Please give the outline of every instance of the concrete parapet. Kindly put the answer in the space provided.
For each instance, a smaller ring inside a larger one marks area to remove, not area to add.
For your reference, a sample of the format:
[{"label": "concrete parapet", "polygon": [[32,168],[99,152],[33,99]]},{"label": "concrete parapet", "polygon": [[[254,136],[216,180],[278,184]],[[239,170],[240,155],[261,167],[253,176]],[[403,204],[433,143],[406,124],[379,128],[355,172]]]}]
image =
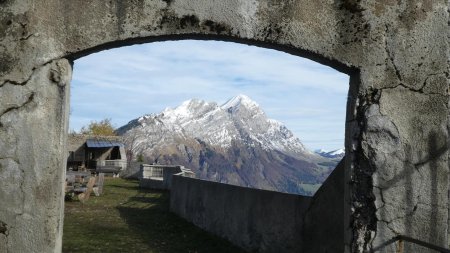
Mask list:
[{"label": "concrete parapet", "polygon": [[166,189],[163,182],[163,179],[151,178],[142,178],[140,179],[139,180],[139,187],[143,188],[154,189],[159,189],[161,190]]},{"label": "concrete parapet", "polygon": [[170,197],[170,210],[203,229],[226,239],[234,244],[252,252],[301,252],[302,239],[303,218],[312,198],[303,196],[256,189],[242,187],[179,176],[173,176],[172,187]]},{"label": "concrete parapet", "polygon": [[343,159],[323,184],[312,198],[311,204],[305,214],[302,241],[303,239],[303,253],[344,252],[344,175],[345,163]]},{"label": "concrete parapet", "polygon": [[140,169],[139,186],[145,188],[170,190],[172,182],[173,175],[179,174],[180,175],[184,175],[189,177],[193,174],[191,170],[187,169],[183,166],[175,165],[154,165],[142,164]]}]

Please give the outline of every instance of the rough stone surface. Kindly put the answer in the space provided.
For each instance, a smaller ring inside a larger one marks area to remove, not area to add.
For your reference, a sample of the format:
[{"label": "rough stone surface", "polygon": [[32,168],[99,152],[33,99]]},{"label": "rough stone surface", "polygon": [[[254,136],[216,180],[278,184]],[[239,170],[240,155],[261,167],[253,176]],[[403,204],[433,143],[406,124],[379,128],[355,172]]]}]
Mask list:
[{"label": "rough stone surface", "polygon": [[6,82],[0,91],[0,148],[1,152],[0,161],[0,203],[6,203],[1,205],[0,212],[0,241],[4,242],[0,248],[4,247],[5,252],[60,252],[63,212],[63,186],[65,162],[65,144],[65,139],[67,131],[68,109],[68,90],[71,74],[71,67],[66,59],[52,61],[35,69],[30,79],[23,85]]},{"label": "rough stone surface", "polygon": [[[6,241],[6,252],[60,252],[62,208],[62,184],[64,176],[65,133],[67,127],[69,64],[64,58],[71,60],[100,50],[131,44],[184,38],[228,40],[273,48],[315,60],[349,74],[351,79],[347,114],[346,140],[345,201],[344,218],[346,252],[358,252],[378,246],[398,233],[443,246],[447,245],[447,236],[448,198],[448,108],[449,60],[448,39],[449,3],[445,0],[410,0],[406,1],[386,0],[291,0],[287,1],[249,0],[210,1],[196,0],[69,1],[63,0],[2,0],[0,7],[0,204],[0,221],[8,225],[8,234],[0,234],[0,241]],[[409,252],[427,252],[418,248],[408,248]],[[384,251],[392,252],[393,248],[387,247]]]},{"label": "rough stone surface", "polygon": [[311,197],[283,193],[249,188],[173,175],[170,197],[170,210],[203,229],[226,239],[250,252],[303,252],[301,239],[303,224],[303,217],[310,204]]}]

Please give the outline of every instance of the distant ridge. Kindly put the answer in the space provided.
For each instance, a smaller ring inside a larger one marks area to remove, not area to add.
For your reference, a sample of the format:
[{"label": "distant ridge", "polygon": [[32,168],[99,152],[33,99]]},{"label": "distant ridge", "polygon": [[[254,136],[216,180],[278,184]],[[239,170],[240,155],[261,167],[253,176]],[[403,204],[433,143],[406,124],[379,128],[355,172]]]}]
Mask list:
[{"label": "distant ridge", "polygon": [[200,178],[238,185],[300,194],[311,195],[318,188],[334,167],[333,161],[307,150],[298,138],[280,122],[268,118],[257,103],[245,95],[239,94],[220,106],[216,103],[195,99],[186,101],[176,108],[167,108],[159,114],[151,114],[140,117],[119,128],[117,132],[124,137],[127,147],[135,155],[142,154],[148,162],[157,162],[163,164],[180,164],[192,169]]},{"label": "distant ridge", "polygon": [[324,157],[329,158],[343,158],[345,155],[345,149],[341,148],[343,149],[332,150],[334,151],[317,150],[314,152]]}]

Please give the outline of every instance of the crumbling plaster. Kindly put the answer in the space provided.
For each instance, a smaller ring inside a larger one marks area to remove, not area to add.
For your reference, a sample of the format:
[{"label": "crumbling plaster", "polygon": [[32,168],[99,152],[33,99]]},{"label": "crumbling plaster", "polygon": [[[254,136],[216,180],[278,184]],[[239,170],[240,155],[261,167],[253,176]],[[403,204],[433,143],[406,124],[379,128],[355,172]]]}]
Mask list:
[{"label": "crumbling plaster", "polygon": [[[447,245],[448,191],[448,57],[448,2],[444,0],[293,0],[283,1],[261,0],[132,0],[128,1],[110,0],[67,1],[63,0],[0,0],[0,204],[0,252],[60,252],[61,246],[65,142],[67,130],[71,70],[70,61],[100,50],[131,44],[185,38],[226,40],[273,48],[312,59],[347,73],[351,76],[346,127],[345,227],[346,252],[361,252],[381,244],[397,234],[403,234],[443,246]],[[394,252],[394,245],[389,245],[384,252]],[[427,252],[422,249],[406,248],[412,252]]]}]

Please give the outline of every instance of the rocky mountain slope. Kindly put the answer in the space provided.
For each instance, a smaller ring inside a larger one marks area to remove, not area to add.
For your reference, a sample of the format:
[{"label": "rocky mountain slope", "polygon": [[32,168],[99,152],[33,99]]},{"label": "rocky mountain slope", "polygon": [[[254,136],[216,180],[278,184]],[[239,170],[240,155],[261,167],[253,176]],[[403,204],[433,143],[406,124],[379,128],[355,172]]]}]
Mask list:
[{"label": "rocky mountain slope", "polygon": [[117,130],[119,134],[124,136],[127,148],[136,157],[139,153],[143,156],[146,162],[164,164],[178,164],[183,165],[193,170],[199,178],[238,185],[308,195],[312,195],[329,174],[334,167],[331,160],[309,151],[304,146],[286,127],[279,122],[268,118],[258,104],[244,95],[238,95],[222,105],[194,99],[185,102],[173,109],[169,108],[158,114],[146,115],[132,121]]}]

